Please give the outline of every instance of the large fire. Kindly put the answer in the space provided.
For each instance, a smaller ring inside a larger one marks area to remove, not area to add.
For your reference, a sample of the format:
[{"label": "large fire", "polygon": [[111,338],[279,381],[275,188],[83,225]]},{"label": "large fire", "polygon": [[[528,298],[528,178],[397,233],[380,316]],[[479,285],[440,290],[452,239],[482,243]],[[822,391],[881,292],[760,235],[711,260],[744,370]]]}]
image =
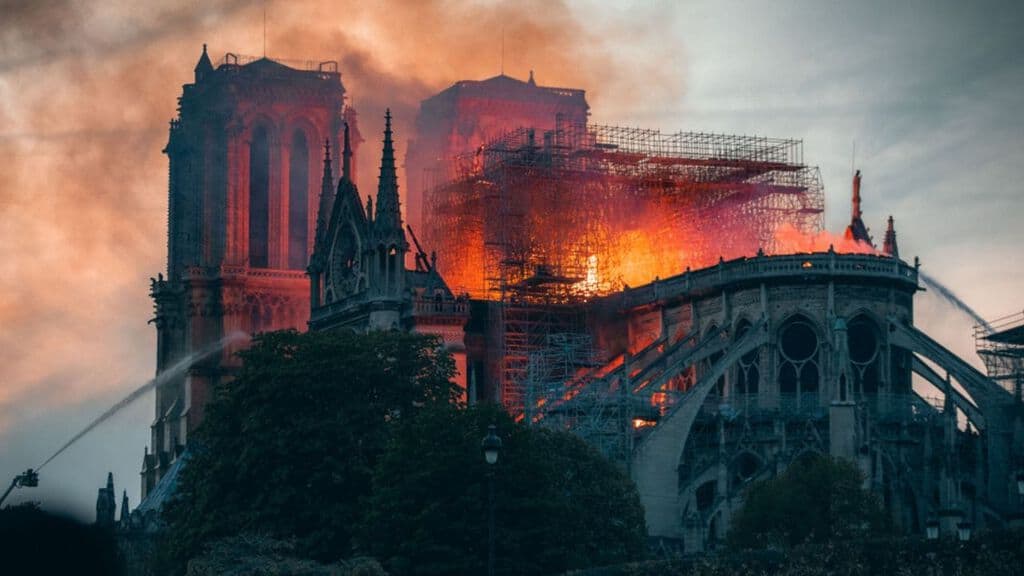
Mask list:
[{"label": "large fire", "polygon": [[452,288],[480,299],[530,298],[558,302],[603,295],[740,256],[809,250],[826,239],[804,240],[820,234],[823,199],[819,173],[803,164],[799,141],[691,133],[662,134],[656,131],[580,124],[557,124],[556,129],[540,134],[528,129],[513,130],[471,154],[453,159],[453,179],[427,193],[424,233],[427,245],[438,251],[438,268]]}]

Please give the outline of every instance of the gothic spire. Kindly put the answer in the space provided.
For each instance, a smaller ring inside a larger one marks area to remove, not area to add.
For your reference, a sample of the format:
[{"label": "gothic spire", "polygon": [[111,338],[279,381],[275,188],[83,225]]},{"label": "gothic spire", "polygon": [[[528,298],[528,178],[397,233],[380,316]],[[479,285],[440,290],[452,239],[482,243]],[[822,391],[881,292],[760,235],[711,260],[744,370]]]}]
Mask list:
[{"label": "gothic spire", "polygon": [[884,239],[883,248],[883,253],[884,253],[895,258],[899,258],[898,248],[896,238],[896,234],[894,228],[894,220],[891,214],[888,218],[888,224]]},{"label": "gothic spire", "polygon": [[401,233],[402,229],[396,169],[392,137],[390,108],[386,110],[386,122],[376,206],[375,222],[387,229],[397,230]]},{"label": "gothic spire", "polygon": [[130,517],[129,512],[129,501],[126,490],[124,490],[121,504],[120,515],[120,521],[122,529],[126,529],[128,526]]},{"label": "gothic spire", "polygon": [[349,123],[345,121],[344,130],[343,166],[342,179],[350,182],[352,181],[351,172],[351,165],[352,151],[350,143],[350,130]]},{"label": "gothic spire", "polygon": [[329,139],[325,141],[325,152],[321,190],[318,209],[316,231],[316,237],[318,242],[327,232],[327,221],[330,217],[330,213],[332,204],[332,198],[334,191],[332,165],[330,150],[330,143]]}]

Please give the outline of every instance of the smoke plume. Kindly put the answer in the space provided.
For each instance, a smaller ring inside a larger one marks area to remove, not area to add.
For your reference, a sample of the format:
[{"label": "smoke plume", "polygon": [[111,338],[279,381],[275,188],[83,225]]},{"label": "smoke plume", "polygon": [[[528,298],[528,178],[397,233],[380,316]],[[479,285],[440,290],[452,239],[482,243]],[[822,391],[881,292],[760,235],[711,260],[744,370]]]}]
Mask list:
[{"label": "smoke plume", "polygon": [[[49,407],[76,404],[101,395],[115,394],[152,374],[155,344],[147,280],[165,267],[167,160],[161,153],[182,85],[192,81],[192,69],[205,41],[215,63],[229,52],[272,57],[337,61],[351,102],[359,112],[361,130],[366,141],[358,158],[363,196],[375,190],[384,107],[392,108],[400,159],[421,99],[462,79],[483,79],[501,72],[524,79],[532,68],[540,84],[587,88],[591,104],[613,114],[625,107],[641,85],[648,98],[675,101],[681,93],[680,78],[655,74],[661,54],[652,54],[649,63],[628,61],[606,45],[610,34],[598,24],[581,21],[565,2],[496,2],[402,1],[385,4],[352,2],[262,2],[238,0],[138,3],[121,0],[99,3],[50,0],[31,2],[0,0],[0,152],[6,160],[0,178],[0,355],[0,436],[18,419],[41,414]],[[629,24],[618,22],[618,34],[629,34]]]}]

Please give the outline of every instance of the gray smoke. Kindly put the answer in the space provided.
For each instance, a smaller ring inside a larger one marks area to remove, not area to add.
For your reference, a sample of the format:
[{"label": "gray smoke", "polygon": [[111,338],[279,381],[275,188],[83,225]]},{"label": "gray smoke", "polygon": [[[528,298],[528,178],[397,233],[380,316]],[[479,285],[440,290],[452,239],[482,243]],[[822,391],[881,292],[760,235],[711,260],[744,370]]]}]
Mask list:
[{"label": "gray smoke", "polygon": [[232,342],[246,338],[247,334],[240,331],[236,331],[229,334],[217,342],[203,349],[190,354],[129,394],[87,425],[84,429],[74,436],[40,465],[35,470],[40,470],[80,439],[105,421],[152,389],[182,374],[194,364],[220,351],[226,346]]}]

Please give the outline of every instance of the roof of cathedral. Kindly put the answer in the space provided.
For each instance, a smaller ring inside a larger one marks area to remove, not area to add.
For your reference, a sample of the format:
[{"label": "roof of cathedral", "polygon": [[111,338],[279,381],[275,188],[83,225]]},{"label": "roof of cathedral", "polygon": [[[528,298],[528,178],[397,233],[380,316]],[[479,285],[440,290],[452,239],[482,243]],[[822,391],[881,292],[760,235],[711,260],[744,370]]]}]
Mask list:
[{"label": "roof of cathedral", "polygon": [[159,481],[147,494],[135,510],[144,515],[151,511],[159,514],[162,507],[173,495],[176,489],[178,480],[180,473],[190,456],[190,452],[187,448],[175,461]]},{"label": "roof of cathedral", "polygon": [[448,88],[426,100],[424,102],[463,98],[495,98],[546,99],[556,102],[564,102],[568,100],[576,100],[581,104],[588,107],[585,98],[585,90],[579,89],[543,86],[537,85],[531,70],[529,80],[525,81],[514,78],[503,73],[483,80],[465,80],[457,82]]},{"label": "roof of cathedral", "polygon": [[447,299],[454,298],[454,295],[444,280],[434,267],[427,270],[406,269],[406,275],[408,282],[408,286],[414,290],[421,289],[424,297],[433,297],[438,294]]}]

